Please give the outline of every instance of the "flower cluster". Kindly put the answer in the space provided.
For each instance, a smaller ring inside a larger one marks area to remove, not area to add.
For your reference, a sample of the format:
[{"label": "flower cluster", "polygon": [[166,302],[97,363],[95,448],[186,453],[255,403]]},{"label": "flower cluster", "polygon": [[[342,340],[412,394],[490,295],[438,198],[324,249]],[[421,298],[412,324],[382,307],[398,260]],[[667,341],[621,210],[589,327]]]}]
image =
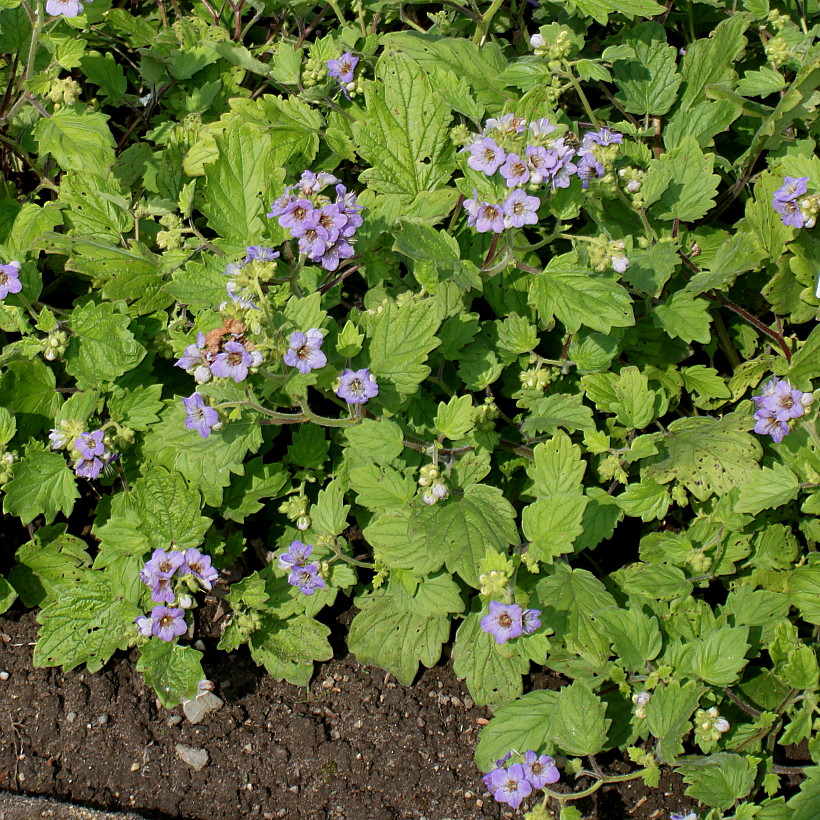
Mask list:
[{"label": "flower cluster", "polygon": [[19,279],[19,275],[22,264],[18,261],[12,261],[7,264],[0,264],[0,300],[4,299],[10,294],[19,293],[22,289],[22,285]]},{"label": "flower cluster", "polygon": [[426,464],[421,467],[419,471],[420,475],[417,482],[422,489],[422,500],[426,505],[431,506],[442,500],[446,499],[449,495],[449,491],[447,487],[444,483],[438,466],[434,464]]},{"label": "flower cluster", "polygon": [[764,386],[760,395],[752,397],[758,409],[754,415],[756,422],[754,431],[760,435],[769,434],[775,443],[780,443],[791,430],[790,422],[803,416],[813,401],[813,394],[792,388],[787,380],[772,377]]},{"label": "flower cluster", "polygon": [[221,378],[230,378],[237,383],[244,381],[247,377],[250,369],[262,364],[263,356],[244,336],[245,326],[236,320],[230,319],[221,327],[211,331],[206,335],[200,331],[197,335],[197,341],[187,346],[182,356],[174,364],[192,374],[199,385],[205,383],[213,376]]},{"label": "flower cluster", "polygon": [[91,432],[81,432],[75,436],[71,425],[61,425],[60,429],[51,429],[49,434],[50,446],[52,450],[66,449],[75,461],[74,468],[76,475],[90,479],[96,479],[107,465],[119,458],[119,454],[112,451],[107,445],[105,431],[101,429]]},{"label": "flower cluster", "polygon": [[[264,266],[278,259],[280,254],[269,247],[263,246],[247,246],[246,251],[246,257],[240,262],[233,262],[228,264],[223,274],[229,278],[226,288],[229,298],[241,309],[259,310],[258,306],[253,301],[254,295],[251,289],[251,279],[245,269],[250,266],[252,271],[258,273],[259,263]],[[220,310],[224,310],[227,303],[220,304]]]},{"label": "flower cluster", "polygon": [[338,386],[335,393],[350,405],[359,404],[364,404],[370,399],[378,395],[379,389],[375,377],[365,368],[357,371],[346,369],[340,377]]},{"label": "flower cluster", "polygon": [[516,809],[520,806],[521,802],[534,791],[559,781],[560,774],[552,757],[545,755],[538,756],[535,751],[529,750],[525,754],[522,762],[514,763],[505,768],[504,764],[511,758],[512,752],[496,762],[496,768],[484,775],[482,779],[489,792],[498,802],[505,803]]},{"label": "flower cluster", "polygon": [[807,194],[809,178],[785,176],[783,185],[773,194],[772,204],[775,211],[780,214],[783,224],[797,228],[810,228],[814,227],[820,207],[820,197],[816,194]]},{"label": "flower cluster", "polygon": [[611,164],[623,139],[622,135],[606,127],[585,134],[577,153],[563,136],[555,135],[558,129],[547,117],[530,122],[511,113],[498,118],[489,118],[482,133],[460,150],[471,153],[467,161],[470,168],[492,176],[498,172],[505,181],[506,187],[517,189],[501,204],[480,200],[475,191],[473,198],[465,200],[464,207],[468,214],[468,224],[480,233],[491,231],[499,233],[506,228],[537,224],[537,210],[541,201],[536,197],[526,195],[521,189],[525,186],[534,191],[544,184],[552,191],[569,186],[574,174],[582,180],[582,188],[588,188],[589,180],[604,177],[607,165]]},{"label": "flower cluster", "polygon": [[720,716],[719,711],[717,707],[712,707],[708,710],[698,709],[695,715],[695,724],[696,740],[700,743],[705,743],[716,742],[725,733],[731,728],[729,722],[724,718]]},{"label": "flower cluster", "polygon": [[167,551],[160,548],[153,552],[140,574],[140,579],[152,589],[152,600],[156,603],[172,605],[176,599],[174,576],[189,576],[205,590],[211,590],[219,575],[218,571],[211,565],[211,558],[193,547],[185,551],[173,550]]},{"label": "flower cluster", "polygon": [[[331,174],[322,172],[317,174],[305,169],[298,184],[285,189],[285,193],[274,201],[267,218],[277,217],[280,225],[289,230],[292,237],[298,240],[299,250],[314,262],[318,262],[328,271],[335,271],[343,259],[350,258],[354,252],[350,241],[363,221],[359,213],[361,207],[357,202],[355,193],[350,192]],[[336,200],[333,204],[321,191],[335,183]]]},{"label": "flower cluster", "polygon": [[540,618],[541,610],[531,609],[523,610],[521,606],[514,604],[506,604],[496,601],[491,601],[489,607],[489,614],[482,618],[480,624],[482,630],[493,636],[499,645],[525,634],[533,634],[541,625]]},{"label": "flower cluster", "polygon": [[651,694],[645,691],[632,695],[632,701],[635,706],[635,717],[639,719],[644,719],[646,716],[646,708],[651,698]]},{"label": "flower cluster", "polygon": [[296,540],[291,543],[286,552],[279,556],[278,562],[279,568],[289,572],[288,579],[289,584],[299,589],[304,595],[312,595],[316,589],[324,589],[326,585],[324,580],[319,574],[319,562],[308,563],[308,559],[313,552],[313,545],[305,544],[300,541]]},{"label": "flower cluster", "polygon": [[283,360],[288,366],[297,368],[301,374],[308,374],[313,370],[323,368],[327,363],[327,357],[321,350],[324,338],[323,332],[317,328],[312,328],[304,332],[297,331],[291,334],[289,348],[284,355]]}]

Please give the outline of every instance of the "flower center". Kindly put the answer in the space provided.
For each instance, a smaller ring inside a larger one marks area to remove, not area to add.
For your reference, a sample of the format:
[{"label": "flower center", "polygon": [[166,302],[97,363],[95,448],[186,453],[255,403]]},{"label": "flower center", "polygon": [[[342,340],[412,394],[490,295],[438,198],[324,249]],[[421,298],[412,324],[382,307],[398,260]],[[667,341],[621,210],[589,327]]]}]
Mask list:
[{"label": "flower center", "polygon": [[793,407],[794,403],[793,399],[791,395],[781,397],[779,404],[785,409],[789,409]]},{"label": "flower center", "polygon": [[160,572],[170,572],[174,569],[170,561],[165,561],[160,564]]},{"label": "flower center", "polygon": [[[227,357],[227,361],[229,365],[236,366],[242,363],[242,352],[230,352]],[[202,412],[200,409],[198,412]]]},{"label": "flower center", "polygon": [[363,392],[363,382],[359,379],[353,379],[348,386],[350,392],[356,395],[361,395]]},{"label": "flower center", "polygon": [[159,620],[160,625],[162,628],[166,628],[171,627],[175,619],[172,616],[168,615],[163,615]]},{"label": "flower center", "polygon": [[304,345],[296,350],[297,359],[302,360],[310,359],[311,351],[308,345]]},{"label": "flower center", "polygon": [[527,172],[526,166],[521,163],[516,163],[513,167],[513,172],[515,176],[522,176]]},{"label": "flower center", "polygon": [[511,628],[512,622],[512,618],[505,612],[500,615],[498,619],[499,626],[505,629]]},{"label": "flower center", "polygon": [[513,207],[513,210],[516,215],[520,215],[524,214],[526,210],[524,204],[521,202],[516,202]]},{"label": "flower center", "polygon": [[537,777],[543,772],[544,766],[538,762],[534,762],[530,768],[533,775]]},{"label": "flower center", "polygon": [[509,792],[516,792],[518,788],[519,783],[515,779],[509,778],[505,784],[505,789]]},{"label": "flower center", "polygon": [[484,162],[489,163],[493,162],[495,158],[495,151],[491,148],[485,148],[483,155]]},{"label": "flower center", "polygon": [[298,221],[301,221],[305,219],[307,215],[307,209],[301,206],[295,208],[292,214],[293,218]]},{"label": "flower center", "polygon": [[9,279],[8,275],[4,272],[0,271],[0,286],[5,285],[9,280]]}]

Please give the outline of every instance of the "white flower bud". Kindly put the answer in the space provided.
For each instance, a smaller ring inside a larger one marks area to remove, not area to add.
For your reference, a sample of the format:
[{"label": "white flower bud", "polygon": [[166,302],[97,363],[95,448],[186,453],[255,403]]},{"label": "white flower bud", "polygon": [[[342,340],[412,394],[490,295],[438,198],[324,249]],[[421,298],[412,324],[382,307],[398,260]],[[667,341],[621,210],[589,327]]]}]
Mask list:
[{"label": "white flower bud", "polygon": [[256,367],[260,366],[264,362],[264,358],[261,352],[256,350],[250,352],[250,360],[251,358],[250,367]]},{"label": "white flower bud", "polygon": [[201,365],[194,370],[194,376],[196,383],[203,384],[209,381],[212,374],[210,368],[204,365]]},{"label": "white flower bud", "polygon": [[192,596],[187,594],[179,595],[178,604],[180,608],[187,610],[193,608],[195,604],[194,600]]},{"label": "white flower bud", "polygon": [[57,358],[57,354],[55,350],[49,347],[44,353],[44,358],[48,361],[53,361]]},{"label": "white flower bud", "polygon": [[722,734],[726,732],[730,729],[730,725],[728,721],[724,718],[719,718],[713,722],[713,728]]}]

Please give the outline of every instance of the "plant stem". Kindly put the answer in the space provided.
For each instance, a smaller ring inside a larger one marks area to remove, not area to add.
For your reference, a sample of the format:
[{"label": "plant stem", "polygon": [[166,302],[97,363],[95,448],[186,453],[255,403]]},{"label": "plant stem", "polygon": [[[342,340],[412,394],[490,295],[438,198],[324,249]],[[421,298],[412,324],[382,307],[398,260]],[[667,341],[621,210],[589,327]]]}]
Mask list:
[{"label": "plant stem", "polygon": [[504,0],[493,0],[491,6],[483,15],[480,22],[477,27],[473,40],[478,45],[482,45],[486,39],[487,34],[492,21],[502,4]]},{"label": "plant stem", "polygon": [[566,60],[562,60],[566,75],[577,94],[589,118],[591,123],[595,129],[600,128],[600,124],[592,109],[588,100],[582,88],[575,77],[574,73],[570,64]]}]

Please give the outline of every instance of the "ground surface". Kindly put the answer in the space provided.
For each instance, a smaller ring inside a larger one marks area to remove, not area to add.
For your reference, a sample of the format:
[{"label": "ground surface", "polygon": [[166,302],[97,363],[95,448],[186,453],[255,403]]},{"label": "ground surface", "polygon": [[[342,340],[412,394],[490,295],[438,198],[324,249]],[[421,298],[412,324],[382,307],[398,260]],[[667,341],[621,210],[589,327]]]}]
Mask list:
[{"label": "ground surface", "polygon": [[[37,627],[34,614],[16,607],[0,619],[0,670],[10,673],[0,684],[0,789],[48,796],[107,809],[133,809],[148,818],[206,820],[285,817],[312,820],[456,820],[499,819],[515,815],[486,795],[471,757],[487,710],[473,706],[467,692],[446,664],[424,672],[412,687],[399,686],[380,669],[360,667],[350,655],[319,665],[309,691],[271,680],[242,653],[212,655],[215,665],[205,667],[225,705],[195,726],[182,716],[182,710],[162,711],[134,668],[135,658],[120,654],[96,676],[79,670],[32,669],[31,650]],[[604,789],[582,806],[589,820],[663,820],[688,804],[678,779],[663,779],[660,790],[648,792],[639,781]],[[178,757],[177,743],[208,752],[208,764],[198,772]]]}]

